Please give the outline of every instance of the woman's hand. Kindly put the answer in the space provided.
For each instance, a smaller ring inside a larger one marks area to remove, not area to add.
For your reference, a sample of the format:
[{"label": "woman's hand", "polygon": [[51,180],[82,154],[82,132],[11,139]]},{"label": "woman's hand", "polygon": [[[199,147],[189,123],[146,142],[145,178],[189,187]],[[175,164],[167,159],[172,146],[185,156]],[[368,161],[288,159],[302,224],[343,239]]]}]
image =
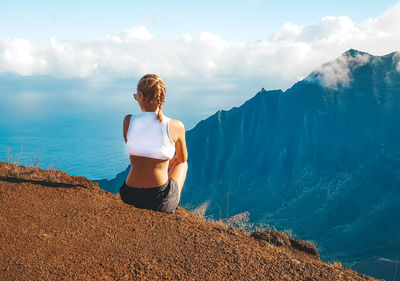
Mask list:
[{"label": "woman's hand", "polygon": [[177,158],[175,154],[173,157],[173,159],[172,157],[169,161],[168,170],[171,170],[173,166],[174,166],[177,161]]}]

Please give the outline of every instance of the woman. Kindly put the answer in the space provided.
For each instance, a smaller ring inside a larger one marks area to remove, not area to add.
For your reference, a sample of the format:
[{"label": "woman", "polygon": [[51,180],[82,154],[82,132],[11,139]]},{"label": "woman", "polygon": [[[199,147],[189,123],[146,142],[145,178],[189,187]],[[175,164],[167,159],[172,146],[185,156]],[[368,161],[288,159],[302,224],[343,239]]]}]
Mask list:
[{"label": "woman", "polygon": [[174,212],[180,200],[181,192],[185,181],[188,168],[187,161],[188,155],[185,137],[185,128],[181,121],[169,118],[162,113],[162,106],[164,105],[166,90],[163,80],[155,74],[147,74],[138,81],[137,93],[133,94],[141,109],[142,113],[137,115],[126,115],[123,122],[123,134],[126,144],[126,148],[130,156],[131,168],[127,178],[120,189],[120,194],[123,201],[136,207],[156,210],[170,213]]}]

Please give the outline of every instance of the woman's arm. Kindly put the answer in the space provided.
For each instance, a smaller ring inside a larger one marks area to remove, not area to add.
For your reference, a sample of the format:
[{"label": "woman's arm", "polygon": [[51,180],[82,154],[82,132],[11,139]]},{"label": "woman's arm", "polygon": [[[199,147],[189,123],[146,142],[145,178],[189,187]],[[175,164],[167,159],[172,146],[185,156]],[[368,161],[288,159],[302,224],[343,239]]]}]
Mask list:
[{"label": "woman's arm", "polygon": [[123,136],[126,144],[127,140],[127,133],[129,126],[130,120],[132,115],[129,114],[124,117],[123,124]]},{"label": "woman's arm", "polygon": [[172,119],[170,121],[170,131],[172,140],[175,142],[176,158],[179,164],[180,163],[186,162],[188,158],[188,153],[186,144],[185,129],[184,125],[180,120]]}]

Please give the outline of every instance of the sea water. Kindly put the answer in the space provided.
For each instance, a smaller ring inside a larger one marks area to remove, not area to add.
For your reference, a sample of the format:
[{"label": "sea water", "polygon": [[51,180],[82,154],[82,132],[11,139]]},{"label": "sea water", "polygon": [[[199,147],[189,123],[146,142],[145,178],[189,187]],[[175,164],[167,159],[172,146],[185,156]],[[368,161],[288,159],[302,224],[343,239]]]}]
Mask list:
[{"label": "sea water", "polygon": [[[90,179],[98,179],[113,178],[118,173],[124,170],[129,164],[129,157],[125,149],[125,144],[122,131],[123,118],[127,112],[119,112],[112,110],[105,112],[103,110],[98,112],[94,111],[88,112],[76,110],[69,112],[47,110],[46,114],[38,117],[32,114],[17,114],[4,110],[0,111],[0,161],[17,161],[21,153],[20,164],[33,166],[37,157],[38,159],[37,165],[44,169],[53,168],[65,171],[69,174],[84,176]],[[181,116],[180,118],[184,123],[186,128],[191,127],[196,123],[196,116]]]},{"label": "sea water", "polygon": [[[9,76],[0,78],[0,161],[12,161],[20,164],[33,166],[38,157],[37,165],[44,169],[52,168],[64,171],[71,175],[85,176],[90,179],[109,179],[114,177],[129,165],[129,156],[126,151],[122,131],[123,119],[126,114],[139,114],[140,110],[132,95],[132,81],[97,87],[91,85],[78,79],[57,79],[46,77],[25,77]],[[167,102],[164,108],[164,114],[169,117],[182,120],[186,129],[190,129],[200,120],[206,118],[208,113],[203,112],[185,113]]]}]

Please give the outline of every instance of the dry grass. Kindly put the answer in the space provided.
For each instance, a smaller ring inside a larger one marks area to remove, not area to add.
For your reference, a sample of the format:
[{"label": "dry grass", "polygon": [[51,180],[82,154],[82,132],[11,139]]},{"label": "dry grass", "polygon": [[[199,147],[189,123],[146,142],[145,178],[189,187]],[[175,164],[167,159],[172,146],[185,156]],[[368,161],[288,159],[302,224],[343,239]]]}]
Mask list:
[{"label": "dry grass", "polygon": [[221,220],[207,219],[206,221],[222,229],[227,230],[229,228],[228,224]]},{"label": "dry grass", "polygon": [[192,213],[203,220],[205,220],[205,214],[207,210],[209,205],[209,201],[208,200],[204,202],[196,208],[192,210]]},{"label": "dry grass", "polygon": [[292,230],[293,229],[285,229],[280,231],[285,234],[287,236],[291,238],[295,239],[295,235]]},{"label": "dry grass", "polygon": [[[28,177],[31,179],[43,179],[42,173],[39,169],[38,163],[40,152],[38,154],[35,159],[33,166],[27,165],[29,166],[22,165],[21,162],[22,150],[23,146],[22,145],[18,156],[14,156],[8,146],[7,158],[7,162],[5,162],[6,174],[7,177]],[[62,174],[66,171],[57,170],[51,162],[44,179],[49,182],[60,182]]]},{"label": "dry grass", "polygon": [[[216,220],[211,217],[206,215],[206,212],[209,206],[210,202],[207,200],[191,211],[195,215],[200,218],[204,221],[208,222],[222,229],[236,228],[240,229],[244,231],[249,235],[257,231],[278,231],[293,239],[296,239],[296,235],[293,233],[292,229],[287,229],[279,230],[273,225],[265,223],[251,223],[249,220],[249,213],[245,212],[228,218]],[[306,242],[311,243],[317,250],[318,248],[314,241],[307,240]],[[340,262],[336,262],[331,266],[337,267],[337,268],[342,266]]]},{"label": "dry grass", "polygon": [[338,261],[332,261],[332,263],[328,263],[333,267],[338,268],[343,268],[342,263]]},{"label": "dry grass", "polygon": [[7,159],[8,160],[5,166],[7,170],[7,176],[13,177],[17,177],[21,175],[23,168],[21,168],[20,163],[22,152],[22,146],[19,154],[18,157],[14,157],[11,152],[9,147],[8,146]]},{"label": "dry grass", "polygon": [[6,176],[11,177],[18,177],[20,173],[20,169],[16,168],[19,167],[12,163],[7,163],[5,164],[6,172]]},{"label": "dry grass", "polygon": [[209,200],[207,200],[191,211],[194,215],[200,218],[204,221],[212,224],[222,229],[226,229],[225,230],[229,228],[229,226],[227,223],[220,219],[219,220],[215,220],[211,217],[210,216],[206,216],[205,214],[209,206]]},{"label": "dry grass", "polygon": [[[243,230],[250,235],[252,232],[257,231],[276,230],[276,228],[272,225],[262,223],[258,224],[250,223],[249,220],[249,216],[244,216],[240,219],[236,219],[231,222],[229,222],[228,218],[216,220],[211,217],[206,215],[206,212],[209,206],[209,200],[207,200],[191,211],[195,215],[200,218],[204,221],[211,223],[220,227],[223,229],[233,228],[237,228]],[[293,236],[292,230],[285,230],[287,234]]]},{"label": "dry grass", "polygon": [[18,165],[11,163],[7,163],[5,164],[6,172],[6,176],[9,177],[21,178],[22,177],[28,177],[31,179],[40,179],[39,173],[40,174],[38,167],[33,167],[35,168],[19,165]]},{"label": "dry grass", "polygon": [[61,177],[63,173],[63,171],[58,170],[54,168],[52,163],[50,163],[48,171],[46,174],[46,180],[50,182],[60,182]]}]

